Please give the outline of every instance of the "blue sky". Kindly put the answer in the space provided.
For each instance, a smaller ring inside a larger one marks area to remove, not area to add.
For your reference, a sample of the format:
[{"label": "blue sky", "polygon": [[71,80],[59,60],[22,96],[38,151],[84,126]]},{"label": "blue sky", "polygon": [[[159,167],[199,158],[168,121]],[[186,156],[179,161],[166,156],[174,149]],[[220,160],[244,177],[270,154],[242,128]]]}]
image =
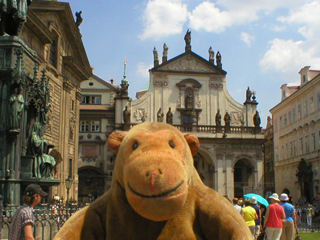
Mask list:
[{"label": "blue sky", "polygon": [[314,70],[320,70],[320,13],[320,1],[294,0],[270,0],[266,1],[258,0],[224,0],[212,1],[190,0],[123,0],[119,1],[103,0],[70,0],[65,2],[69,2],[73,13],[81,10],[83,19],[80,30],[85,48],[91,65],[94,69],[94,74],[107,81],[114,79],[117,85],[123,77],[124,60],[127,59],[127,76],[130,85],[129,89],[130,97],[135,98],[135,93],[141,89],[148,81],[148,71],[153,65],[153,47],[157,48],[161,60],[163,44],[166,43],[169,48],[168,60],[184,52],[185,43],[183,39],[186,31],[190,28],[192,39],[192,51],[208,60],[208,50],[210,45],[215,52],[221,51],[223,68],[227,73],[227,87],[232,97],[241,104],[245,101],[245,91],[248,86],[256,91],[258,106],[262,122],[262,128],[266,126],[266,119],[270,109],[279,103],[281,94],[280,89],[281,85],[287,83],[294,85],[298,84],[301,76],[297,73],[305,66],[310,66]]}]

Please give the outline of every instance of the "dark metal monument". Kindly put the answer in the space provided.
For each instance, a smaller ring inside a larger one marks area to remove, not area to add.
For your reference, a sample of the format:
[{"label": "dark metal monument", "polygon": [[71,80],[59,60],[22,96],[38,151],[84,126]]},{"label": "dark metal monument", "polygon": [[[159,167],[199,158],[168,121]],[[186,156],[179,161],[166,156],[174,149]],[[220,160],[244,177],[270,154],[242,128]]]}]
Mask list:
[{"label": "dark metal monument", "polygon": [[0,61],[0,169],[0,188],[3,199],[3,204],[20,204],[21,200],[21,193],[28,184],[35,183],[41,185],[43,189],[48,190],[50,186],[59,184],[60,180],[54,178],[54,174],[57,162],[55,158],[50,155],[50,149],[54,149],[54,145],[48,145],[46,140],[43,139],[48,119],[48,112],[50,108],[49,99],[50,84],[45,69],[38,73],[37,56],[33,50],[28,47],[20,37],[22,26],[26,19],[28,5],[32,1],[24,1],[27,3],[23,6],[19,6],[12,12],[1,12]]}]

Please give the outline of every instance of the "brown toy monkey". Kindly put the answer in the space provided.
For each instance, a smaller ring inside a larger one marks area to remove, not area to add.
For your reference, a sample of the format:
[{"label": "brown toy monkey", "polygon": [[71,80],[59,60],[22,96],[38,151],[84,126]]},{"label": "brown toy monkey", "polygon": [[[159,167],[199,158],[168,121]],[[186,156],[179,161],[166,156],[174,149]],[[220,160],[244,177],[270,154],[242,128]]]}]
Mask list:
[{"label": "brown toy monkey", "polygon": [[119,131],[113,132],[108,139],[109,146],[117,155],[111,189],[89,206],[79,211],[68,220],[56,236],[54,240],[126,240],[196,240],[200,239],[239,240],[252,240],[252,235],[242,217],[222,195],[204,185],[193,165],[193,156],[199,148],[199,141],[197,137],[189,134],[184,135],[177,129],[170,125],[162,123],[143,123],[132,128],[128,133]]}]

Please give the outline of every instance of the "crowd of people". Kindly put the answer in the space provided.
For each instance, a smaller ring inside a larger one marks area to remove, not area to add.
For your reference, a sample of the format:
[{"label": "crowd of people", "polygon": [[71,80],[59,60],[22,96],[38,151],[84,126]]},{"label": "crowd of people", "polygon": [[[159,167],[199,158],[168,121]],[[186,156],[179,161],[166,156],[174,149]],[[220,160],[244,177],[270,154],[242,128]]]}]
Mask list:
[{"label": "crowd of people", "polygon": [[[277,193],[273,193],[269,198],[269,205],[267,206],[263,204],[257,202],[257,198],[253,196],[249,199],[243,199],[233,198],[233,204],[236,210],[242,215],[248,226],[253,236],[253,240],[293,240],[295,236],[295,232],[297,231],[297,222],[298,220],[297,213],[293,205],[289,202],[289,198],[287,194],[283,192],[280,196],[280,200]],[[311,206],[309,211],[312,219],[312,210]]]}]

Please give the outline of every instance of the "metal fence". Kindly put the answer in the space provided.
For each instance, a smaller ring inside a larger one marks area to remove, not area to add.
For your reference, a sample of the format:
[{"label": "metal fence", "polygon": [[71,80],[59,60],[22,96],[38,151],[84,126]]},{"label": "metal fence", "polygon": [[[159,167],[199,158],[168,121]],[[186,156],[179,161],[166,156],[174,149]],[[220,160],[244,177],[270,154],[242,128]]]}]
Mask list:
[{"label": "metal fence", "polygon": [[[36,240],[52,240],[56,234],[66,221],[71,216],[78,210],[84,206],[85,204],[74,203],[70,203],[68,207],[67,207],[63,203],[52,206],[46,204],[41,204],[39,207],[35,209],[35,220],[34,235]],[[9,236],[10,230],[10,225],[12,221],[12,218],[16,210],[20,206],[11,205],[7,205],[2,212],[1,230],[0,239],[3,240],[7,240]]]},{"label": "metal fence", "polygon": [[[90,203],[85,203],[87,204],[73,202],[69,204],[69,207],[65,207],[65,203],[61,203],[55,206],[51,206],[47,204],[42,204],[37,208],[35,210],[36,221],[35,222],[34,235],[36,240],[52,240],[56,234],[70,216],[72,216],[75,212]],[[318,207],[314,208],[314,214],[308,223],[307,206],[296,207],[298,215],[298,228],[299,232],[320,232],[320,210]],[[12,220],[12,217],[16,210],[18,206],[8,205],[3,209],[2,216],[0,239],[3,240],[7,240],[9,235],[9,227]],[[56,213],[54,209],[57,209]]]}]

